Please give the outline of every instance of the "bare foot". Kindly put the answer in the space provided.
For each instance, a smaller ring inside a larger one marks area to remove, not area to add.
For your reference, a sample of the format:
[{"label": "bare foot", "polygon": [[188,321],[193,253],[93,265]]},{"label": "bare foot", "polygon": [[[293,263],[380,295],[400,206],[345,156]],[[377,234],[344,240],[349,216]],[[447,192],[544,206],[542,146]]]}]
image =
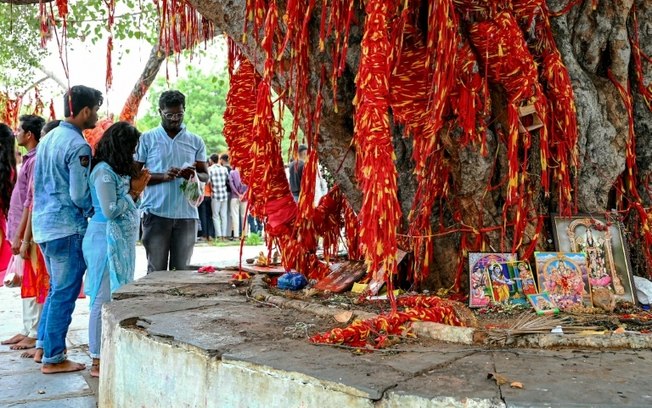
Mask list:
[{"label": "bare foot", "polygon": [[90,373],[91,377],[98,378],[99,378],[100,374],[100,359],[96,359],[94,358],[91,366]]},{"label": "bare foot", "polygon": [[17,334],[12,337],[8,339],[1,342],[0,343],[0,344],[5,345],[17,344],[18,343],[27,337],[27,336],[21,334]]},{"label": "bare foot", "polygon": [[17,343],[11,346],[10,347],[11,350],[22,350],[34,348],[36,343],[36,338],[26,337],[24,339]]},{"label": "bare foot", "polygon": [[44,352],[45,351],[41,348],[37,348],[35,351],[34,357],[33,357],[35,362],[37,363],[41,363]]},{"label": "bare foot", "polygon": [[74,362],[70,360],[65,360],[61,363],[51,364],[45,363],[41,368],[41,372],[44,374],[50,374],[70,372],[80,371],[86,368],[84,364]]},{"label": "bare foot", "polygon": [[31,348],[33,349],[29,349],[20,354],[21,357],[24,358],[34,358],[34,357],[39,349]]}]

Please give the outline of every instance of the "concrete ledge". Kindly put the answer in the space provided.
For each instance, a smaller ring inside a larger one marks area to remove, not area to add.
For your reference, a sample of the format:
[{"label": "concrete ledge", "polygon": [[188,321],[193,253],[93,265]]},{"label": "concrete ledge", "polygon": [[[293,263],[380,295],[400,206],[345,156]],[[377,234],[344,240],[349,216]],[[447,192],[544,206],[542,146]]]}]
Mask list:
[{"label": "concrete ledge", "polygon": [[477,329],[465,327],[450,326],[438,323],[428,322],[420,322],[413,322],[411,326],[417,336],[430,338],[441,341],[470,345],[474,343],[474,335]]},{"label": "concrete ledge", "polygon": [[[193,272],[154,273],[120,290],[116,300],[105,307],[103,317],[102,369],[98,399],[99,407],[263,407],[267,408],[316,407],[367,407],[371,408],[548,406],[609,407],[619,403],[625,406],[649,406],[652,396],[646,390],[652,389],[652,378],[647,374],[652,358],[651,351],[610,352],[585,350],[581,352],[522,349],[488,350],[476,343],[471,346],[424,340],[403,345],[392,350],[359,355],[347,350],[310,344],[307,340],[309,325],[334,325],[332,315],[338,311],[328,308],[321,311],[301,306],[302,302],[267,296],[251,302],[228,283],[227,274],[199,275]],[[467,344],[477,335],[473,330],[418,324],[414,329]],[[488,372],[496,372],[525,385],[524,389],[514,390],[486,378]],[[564,339],[571,336],[541,336],[536,343]],[[600,372],[617,373],[617,387],[612,374],[601,377]],[[306,328],[306,332],[298,337],[295,328]]]}]

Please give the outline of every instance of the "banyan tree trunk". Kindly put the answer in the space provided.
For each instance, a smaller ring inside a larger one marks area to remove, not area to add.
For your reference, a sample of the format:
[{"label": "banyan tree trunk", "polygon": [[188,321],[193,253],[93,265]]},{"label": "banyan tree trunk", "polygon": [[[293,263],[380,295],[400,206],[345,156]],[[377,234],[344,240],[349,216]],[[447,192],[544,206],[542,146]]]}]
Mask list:
[{"label": "banyan tree trunk", "polygon": [[[636,183],[642,205],[649,208],[652,170],[652,113],[638,84],[652,84],[652,63],[644,58],[652,54],[652,3],[647,0],[584,0],[559,16],[550,18],[553,36],[571,79],[577,113],[578,140],[576,146],[578,159],[571,178],[573,212],[604,214],[617,205],[614,185],[626,170],[630,120],[625,102],[616,84],[620,84],[633,95],[633,121],[636,138],[635,151],[638,171]],[[449,192],[446,198],[434,201],[431,215],[433,259],[425,286],[434,289],[453,285],[465,255],[463,250],[510,251],[513,247],[513,231],[498,228],[504,224],[506,215],[513,216],[509,209],[505,212],[506,190],[504,184],[509,166],[506,141],[500,130],[505,128],[505,95],[501,88],[490,83],[491,102],[484,152],[478,147],[463,147],[459,142],[459,128],[445,125],[440,132],[442,159],[449,170]],[[364,9],[356,0],[354,22],[351,28],[346,66],[338,82],[337,105],[335,110],[330,86],[323,86],[324,99],[318,148],[320,162],[329,170],[354,209],[360,209],[362,197],[355,178],[355,152],[351,146],[354,128],[354,111],[355,79],[361,56],[360,46],[365,18]],[[541,175],[539,140],[535,137],[532,142],[528,167],[531,204],[519,249],[522,253],[534,238],[533,248],[540,250],[553,249],[548,215],[559,211],[559,201],[555,194],[545,195],[538,179]],[[239,44],[243,52],[256,66],[259,73],[263,72],[263,53],[252,32],[252,23],[243,42],[246,0],[189,0],[201,14],[214,22],[217,32],[224,32]],[[392,125],[398,175],[398,197],[403,213],[402,232],[408,231],[408,217],[418,187],[412,157],[413,144],[410,137],[406,137],[404,126]],[[316,95],[322,68],[331,73],[333,63],[329,54],[320,52],[318,45],[322,1],[318,1],[310,25],[309,94]],[[643,56],[643,78],[638,78],[633,56],[632,39],[636,31]],[[640,248],[631,247],[638,274],[647,274],[650,266],[639,253]],[[546,5],[551,12],[563,10],[571,0],[549,0]],[[278,75],[274,79],[275,90],[281,94],[289,79]],[[640,218],[632,217],[634,225],[627,225],[631,232],[640,227]],[[279,15],[283,15],[287,1],[278,0]],[[543,229],[537,234],[537,219],[543,219]],[[420,10],[427,10],[428,0],[422,0]],[[425,38],[426,25],[419,26]],[[643,240],[634,240],[634,245],[641,245]],[[281,32],[286,26],[280,22]]]}]

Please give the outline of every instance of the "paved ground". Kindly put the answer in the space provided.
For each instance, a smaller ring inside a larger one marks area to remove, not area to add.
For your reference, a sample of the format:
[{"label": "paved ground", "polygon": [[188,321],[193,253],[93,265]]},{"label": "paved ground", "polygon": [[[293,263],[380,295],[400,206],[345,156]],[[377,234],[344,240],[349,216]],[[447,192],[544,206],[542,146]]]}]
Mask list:
[{"label": "paved ground", "polygon": [[[46,376],[40,373],[40,366],[28,359],[20,359],[20,352],[10,350],[8,346],[0,346],[0,407],[22,407],[39,408],[43,407],[70,408],[96,407],[97,380],[90,377],[88,370],[75,373]],[[68,348],[71,359],[86,363],[89,368],[91,360],[87,353],[88,347],[88,299],[78,299],[68,337]],[[22,309],[19,290],[0,287],[0,339],[5,339],[17,333],[22,325],[21,314]],[[205,245],[196,247],[192,260],[192,265],[224,265],[237,263],[240,247],[214,247]],[[140,245],[137,249],[136,274],[137,279],[145,276],[146,266],[144,248]],[[244,258],[257,255],[263,247],[244,247]]]}]

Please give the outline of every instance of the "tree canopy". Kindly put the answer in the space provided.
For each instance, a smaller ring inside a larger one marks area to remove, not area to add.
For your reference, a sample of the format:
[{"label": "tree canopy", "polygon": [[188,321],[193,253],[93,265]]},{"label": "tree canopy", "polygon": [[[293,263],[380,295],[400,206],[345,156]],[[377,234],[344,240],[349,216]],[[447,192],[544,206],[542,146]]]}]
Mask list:
[{"label": "tree canopy", "polygon": [[40,47],[40,39],[38,17],[38,5],[17,6],[10,4],[0,4],[0,35],[3,39],[0,43],[0,86],[6,88],[10,86],[15,90],[19,90],[31,84],[36,78],[35,68],[39,66],[41,60],[45,54],[45,50]]}]

